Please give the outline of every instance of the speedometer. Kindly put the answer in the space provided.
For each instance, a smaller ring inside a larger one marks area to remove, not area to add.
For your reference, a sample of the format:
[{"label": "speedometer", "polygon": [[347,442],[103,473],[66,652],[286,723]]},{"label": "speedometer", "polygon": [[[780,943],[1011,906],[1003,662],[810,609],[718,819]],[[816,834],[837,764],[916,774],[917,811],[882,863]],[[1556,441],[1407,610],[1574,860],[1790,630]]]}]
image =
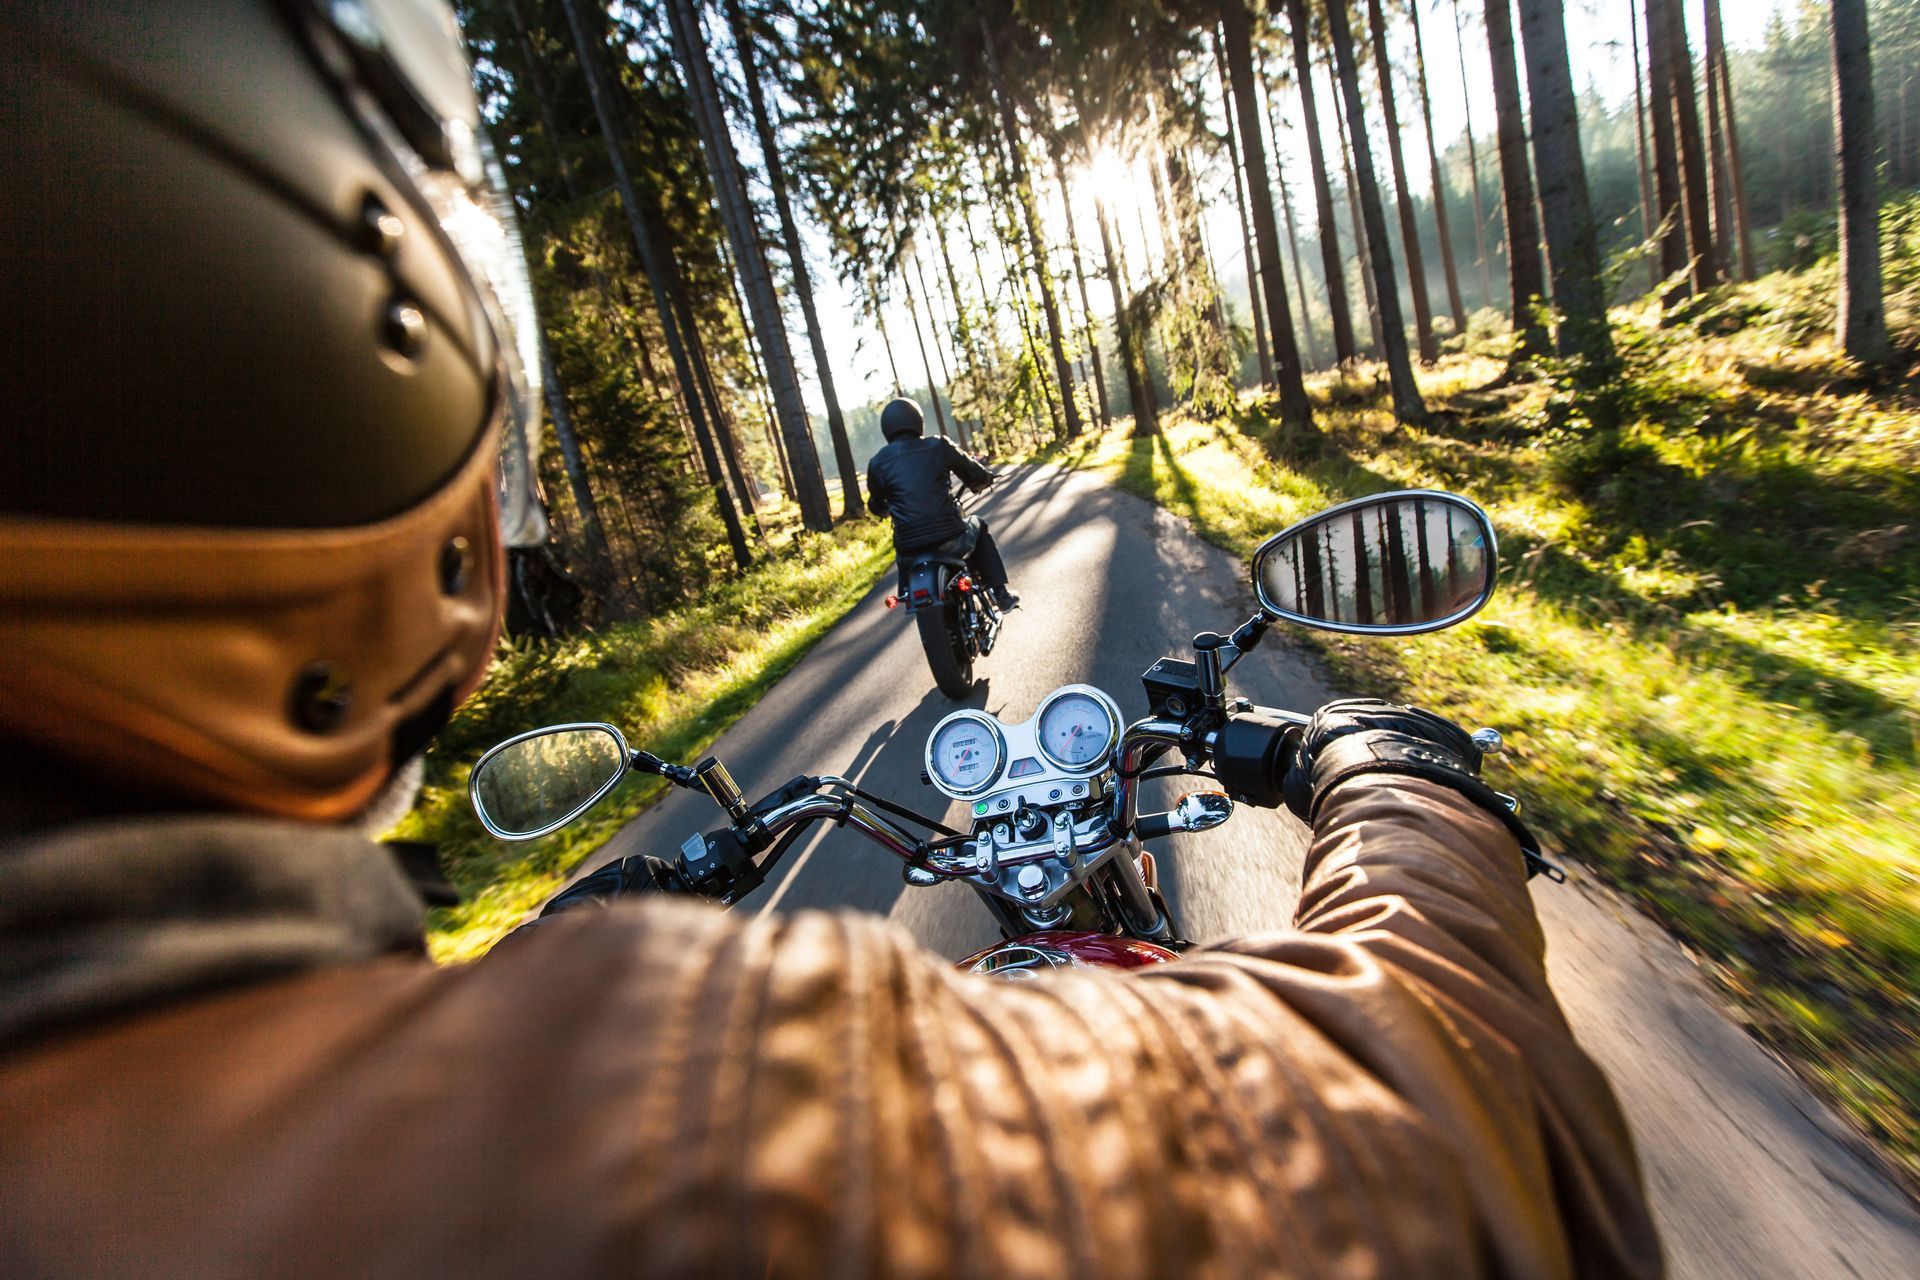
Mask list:
[{"label": "speedometer", "polygon": [[927,766],[932,777],[950,794],[961,797],[977,794],[991,785],[1000,773],[1004,749],[999,729],[989,720],[978,713],[964,712],[953,716],[936,728],[927,747]]},{"label": "speedometer", "polygon": [[1079,771],[1103,762],[1113,747],[1117,734],[1117,720],[1114,712],[1106,701],[1092,692],[1069,688],[1053,695],[1041,709],[1038,726],[1039,747],[1048,759],[1060,768]]}]

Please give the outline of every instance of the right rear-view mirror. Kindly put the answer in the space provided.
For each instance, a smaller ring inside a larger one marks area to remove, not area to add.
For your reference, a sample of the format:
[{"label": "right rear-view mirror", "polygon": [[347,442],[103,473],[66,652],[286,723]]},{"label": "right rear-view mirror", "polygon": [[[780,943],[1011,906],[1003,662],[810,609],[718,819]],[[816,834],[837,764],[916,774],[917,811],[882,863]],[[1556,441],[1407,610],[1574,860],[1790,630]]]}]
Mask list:
[{"label": "right rear-view mirror", "polygon": [[1316,515],[1270,538],[1253,557],[1254,584],[1262,608],[1269,616],[1331,631],[1367,634],[1410,634],[1450,627],[1477,612],[1491,596],[1497,569],[1497,543],[1486,513],[1466,499],[1445,492],[1420,490],[1391,493],[1350,501]]}]

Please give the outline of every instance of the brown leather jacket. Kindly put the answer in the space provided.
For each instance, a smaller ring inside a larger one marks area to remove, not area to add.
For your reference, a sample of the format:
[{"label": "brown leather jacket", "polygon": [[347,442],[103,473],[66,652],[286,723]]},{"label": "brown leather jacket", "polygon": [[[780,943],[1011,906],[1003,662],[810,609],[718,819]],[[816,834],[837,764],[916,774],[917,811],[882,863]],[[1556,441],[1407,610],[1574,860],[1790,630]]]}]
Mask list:
[{"label": "brown leather jacket", "polygon": [[[487,962],[437,970],[414,954],[363,957],[417,940],[417,916],[390,865],[349,838],[247,823],[97,828],[6,850],[0,869],[0,1276],[910,1276],[915,1277],[1654,1276],[1662,1267],[1628,1133],[1606,1081],[1576,1044],[1545,982],[1542,939],[1512,839],[1480,810],[1429,784],[1371,777],[1343,785],[1322,812],[1294,930],[1235,940],[1146,973],[1065,973],[1022,985],[959,974],[878,919],[821,913],[752,920],[670,900],[569,916]],[[61,879],[87,857],[163,869],[132,905],[99,872]],[[255,973],[307,971],[188,999],[178,992]]]}]

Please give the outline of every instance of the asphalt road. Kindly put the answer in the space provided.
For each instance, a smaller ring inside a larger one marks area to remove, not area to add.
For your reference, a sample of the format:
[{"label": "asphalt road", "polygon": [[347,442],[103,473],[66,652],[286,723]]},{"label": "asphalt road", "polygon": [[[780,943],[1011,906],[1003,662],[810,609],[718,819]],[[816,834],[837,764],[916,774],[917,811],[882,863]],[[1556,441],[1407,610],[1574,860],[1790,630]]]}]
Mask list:
[{"label": "asphalt road", "polygon": [[[1578,1035],[1614,1080],[1636,1134],[1673,1274],[1682,1277],[1920,1277],[1920,1214],[1820,1103],[1726,1016],[1673,940],[1573,869],[1569,886],[1536,881],[1535,896],[1548,932],[1550,975]],[[1011,617],[974,693],[960,705],[934,690],[911,622],[883,607],[890,575],[714,748],[751,798],[803,773],[843,773],[874,792],[932,813],[943,797],[919,782],[924,742],[934,723],[958,705],[983,708],[1013,723],[1027,718],[1051,688],[1081,681],[1108,690],[1129,719],[1146,713],[1138,675],[1163,653],[1183,655],[1194,632],[1231,629],[1254,608],[1247,572],[1234,557],[1201,541],[1181,520],[1085,475],[1035,467],[1016,472],[977,508],[1001,544],[1024,606]],[[1217,830],[1161,842],[1160,878],[1188,936],[1202,942],[1287,924],[1298,895],[1304,831],[1290,816],[1246,808]],[[989,916],[965,887],[908,888],[894,858],[854,833],[823,827],[802,840],[744,910],[845,908],[887,915],[938,954],[957,959],[997,937]],[[1308,711],[1336,693],[1303,652],[1276,633],[1232,673],[1233,691],[1264,704]],[[710,801],[676,792],[628,825],[595,862],[640,851],[669,855],[690,832],[720,825]]]}]

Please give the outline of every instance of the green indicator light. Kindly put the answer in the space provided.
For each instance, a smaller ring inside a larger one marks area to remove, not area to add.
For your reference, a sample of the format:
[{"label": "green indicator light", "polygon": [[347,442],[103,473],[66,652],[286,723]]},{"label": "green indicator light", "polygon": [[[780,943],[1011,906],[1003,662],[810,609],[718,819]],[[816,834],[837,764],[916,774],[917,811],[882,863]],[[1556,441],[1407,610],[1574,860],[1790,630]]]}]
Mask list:
[{"label": "green indicator light", "polygon": [[976,816],[985,814],[988,810],[987,802],[981,801],[974,804],[974,812]]}]

